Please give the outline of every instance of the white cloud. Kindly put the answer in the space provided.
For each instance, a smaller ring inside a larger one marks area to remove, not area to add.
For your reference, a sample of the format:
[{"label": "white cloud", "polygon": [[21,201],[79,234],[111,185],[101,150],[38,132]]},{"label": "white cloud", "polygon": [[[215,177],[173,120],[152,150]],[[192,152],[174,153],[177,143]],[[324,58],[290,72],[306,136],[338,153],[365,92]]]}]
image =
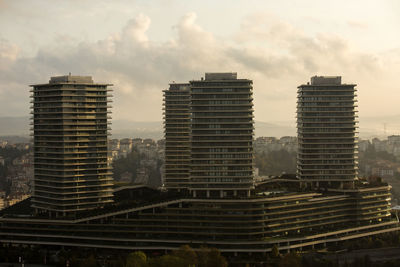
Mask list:
[{"label": "white cloud", "polygon": [[18,55],[19,51],[20,50],[18,46],[14,44],[10,44],[7,40],[3,39],[0,39],[0,59],[1,65],[0,63],[0,68],[4,68],[9,64],[15,61]]},{"label": "white cloud", "polygon": [[360,21],[353,20],[349,20],[348,22],[347,20],[347,25],[351,27],[363,30],[366,30],[368,28],[368,24],[364,22]]},{"label": "white cloud", "polygon": [[[188,13],[180,19],[174,28],[174,37],[164,42],[157,42],[150,40],[147,34],[152,19],[142,14],[128,21],[120,31],[95,42],[74,42],[72,36],[60,36],[60,41],[41,48],[34,57],[20,57],[18,47],[0,39],[0,95],[0,115],[11,114],[23,115],[28,113],[28,84],[46,82],[50,76],[66,74],[71,71],[73,74],[92,75],[97,82],[109,82],[114,84],[114,118],[119,119],[146,120],[161,120],[161,112],[162,90],[166,88],[171,81],[187,81],[193,79],[199,79],[204,72],[213,71],[237,71],[240,77],[254,79],[256,110],[256,119],[264,121],[279,120],[293,120],[295,111],[296,87],[300,84],[308,81],[309,77],[316,74],[323,75],[342,75],[346,81],[363,84],[363,91],[371,87],[371,92],[364,92],[363,98],[370,99],[377,96],[372,90],[372,86],[383,86],[388,83],[387,79],[397,61],[390,61],[390,65],[385,65],[386,56],[365,53],[360,51],[348,40],[336,35],[328,34],[308,35],[295,25],[290,24],[268,14],[249,16],[242,22],[242,26],[234,36],[223,39],[203,29],[196,21],[196,13]],[[394,54],[400,59],[399,53],[391,53],[392,58]],[[372,77],[380,77],[379,82]],[[64,45],[62,39],[68,40]]]}]

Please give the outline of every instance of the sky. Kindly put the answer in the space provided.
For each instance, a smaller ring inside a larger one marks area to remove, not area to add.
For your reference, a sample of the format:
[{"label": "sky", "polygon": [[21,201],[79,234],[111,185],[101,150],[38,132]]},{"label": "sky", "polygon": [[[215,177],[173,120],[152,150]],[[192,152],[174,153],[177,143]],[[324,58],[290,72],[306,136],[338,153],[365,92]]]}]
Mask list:
[{"label": "sky", "polygon": [[[264,122],[295,122],[296,98],[297,86],[306,83],[314,75],[341,75],[343,83],[357,83],[360,119],[385,116],[400,117],[400,1],[396,0],[290,0],[275,1],[269,0],[198,0],[31,0],[0,0],[0,116],[29,116],[29,84],[46,83],[51,76],[71,74],[93,76],[95,82],[113,83],[113,119],[137,121],[162,121],[162,92],[170,82],[185,82],[203,77],[205,72],[237,72],[239,77],[253,80],[254,91],[255,119]],[[386,127],[390,127],[391,122],[386,120]]]}]

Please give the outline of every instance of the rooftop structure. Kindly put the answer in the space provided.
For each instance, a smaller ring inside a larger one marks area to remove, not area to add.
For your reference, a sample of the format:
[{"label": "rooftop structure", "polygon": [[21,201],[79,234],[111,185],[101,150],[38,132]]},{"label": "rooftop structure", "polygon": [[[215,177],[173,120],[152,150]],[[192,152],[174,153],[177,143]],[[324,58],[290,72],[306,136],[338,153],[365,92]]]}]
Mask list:
[{"label": "rooftop structure", "polygon": [[312,77],[311,78],[311,85],[341,85],[341,76],[314,76]]},{"label": "rooftop structure", "polygon": [[64,75],[66,76],[61,76],[51,77],[51,79],[49,81],[50,84],[70,83],[89,84],[93,84],[93,80],[91,76],[78,76]]},{"label": "rooftop structure", "polygon": [[205,73],[205,80],[237,80],[237,73],[233,72],[230,72],[226,73]]},{"label": "rooftop structure", "polygon": [[33,100],[32,113],[34,148],[34,187],[32,205],[38,213],[48,213],[52,216],[64,216],[69,213],[101,207],[106,203],[112,202],[112,189],[113,183],[111,169],[107,161],[108,113],[109,84],[95,84],[90,76],[69,76],[52,77],[48,84],[33,85],[32,96]]},{"label": "rooftop structure", "polygon": [[324,187],[335,188],[352,187],[357,177],[358,172],[357,121],[356,89],[354,84],[341,84],[341,76],[333,77],[316,76],[311,78],[311,84],[302,85],[298,87],[297,116],[298,142],[298,150],[297,173],[299,179],[306,185],[313,187]]}]

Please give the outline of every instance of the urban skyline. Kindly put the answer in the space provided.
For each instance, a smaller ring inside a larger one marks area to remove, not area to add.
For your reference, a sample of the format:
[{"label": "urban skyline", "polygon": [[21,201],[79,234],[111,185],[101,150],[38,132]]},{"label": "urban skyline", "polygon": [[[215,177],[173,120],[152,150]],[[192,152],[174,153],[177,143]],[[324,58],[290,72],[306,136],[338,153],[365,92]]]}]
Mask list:
[{"label": "urban skyline", "polygon": [[[98,152],[98,143],[102,145],[106,124],[107,84],[94,84],[90,77],[72,76],[51,77],[49,84],[34,85],[34,128],[35,152],[33,158],[35,168],[34,195],[0,212],[0,241],[9,244],[25,244],[141,250],[148,252],[160,250],[173,250],[186,243],[198,247],[205,243],[211,244],[233,259],[254,253],[263,256],[273,251],[274,245],[283,252],[300,249],[311,249],[315,246],[323,248],[343,240],[393,232],[399,230],[398,219],[390,213],[390,185],[378,179],[351,179],[351,183],[335,185],[335,172],[331,178],[330,171],[336,172],[337,166],[327,165],[326,172],[318,174],[317,185],[303,186],[310,178],[290,174],[279,177],[266,177],[256,181],[254,175],[252,80],[237,77],[237,73],[206,73],[204,78],[191,81],[187,84],[170,85],[169,89],[164,91],[165,103],[166,149],[168,142],[184,138],[183,150],[165,150],[174,153],[165,155],[166,165],[178,156],[178,163],[164,170],[183,171],[189,170],[188,182],[175,186],[173,176],[169,176],[165,188],[152,189],[143,185],[114,186],[112,204],[108,189],[102,202],[93,207],[84,200],[86,196],[92,196],[89,174],[95,174],[99,183],[96,187],[102,186],[104,164],[100,162],[94,167],[86,168],[93,154],[85,149],[86,139],[93,140],[93,146],[87,145]],[[307,91],[313,92],[311,105],[321,103],[315,93],[328,93],[327,105],[337,106],[337,96],[332,96],[333,88],[354,98],[354,85],[340,85],[340,77],[323,77],[313,76],[309,86],[299,87],[300,96]],[[81,180],[85,182],[69,192],[71,186],[56,188],[72,194],[70,199],[66,199],[64,194],[45,192],[36,188],[37,181],[41,189],[47,186],[41,183],[43,174],[55,174],[53,182],[76,182]],[[73,141],[78,143],[70,153],[64,144],[61,152],[51,145],[51,140],[43,140],[44,134],[58,127],[59,123],[52,119],[63,119],[62,128],[50,136],[57,142]],[[59,202],[38,206],[38,199],[64,200],[73,205],[74,210],[53,209]],[[42,164],[54,165],[53,159],[61,166],[50,173],[43,172]],[[189,155],[185,147],[189,143],[190,163],[182,162],[181,155],[175,152],[184,152],[184,158]],[[82,130],[80,126],[94,123],[96,130]],[[61,158],[47,157],[55,150],[63,153]],[[75,164],[85,166],[82,171],[71,169]],[[104,193],[98,190],[99,194],[94,200],[100,200]],[[299,122],[300,137],[305,125]],[[352,106],[351,117],[353,121],[356,108]],[[330,145],[329,141],[321,140],[321,145]],[[97,103],[96,108],[91,107],[93,100]],[[335,119],[334,113],[329,113],[330,119]],[[70,162],[71,156],[80,162]],[[69,122],[75,120],[72,130]],[[173,141],[171,148],[176,148],[177,144]],[[326,132],[337,133],[327,128]],[[63,177],[56,177],[59,171]],[[339,137],[332,135],[333,141]],[[75,103],[85,104],[77,107]],[[298,152],[304,152],[300,146]],[[322,180],[329,182],[318,184]],[[94,116],[94,121],[87,117]],[[80,195],[84,196],[82,203]]]},{"label": "urban skyline", "polygon": [[[65,266],[165,266],[196,266],[200,267],[215,266],[280,266],[288,263],[300,266],[383,266],[400,264],[400,112],[398,108],[400,57],[400,3],[395,0],[337,1],[301,0],[285,1],[239,0],[235,1],[157,0],[16,1],[0,0],[0,158],[0,263],[53,264]],[[30,139],[12,131],[16,118],[30,128]],[[147,125],[159,124],[152,134],[137,135],[137,121]],[[124,130],[113,135],[113,122]],[[11,132],[9,137],[2,135],[3,130]],[[276,126],[278,134],[268,134]]]}]

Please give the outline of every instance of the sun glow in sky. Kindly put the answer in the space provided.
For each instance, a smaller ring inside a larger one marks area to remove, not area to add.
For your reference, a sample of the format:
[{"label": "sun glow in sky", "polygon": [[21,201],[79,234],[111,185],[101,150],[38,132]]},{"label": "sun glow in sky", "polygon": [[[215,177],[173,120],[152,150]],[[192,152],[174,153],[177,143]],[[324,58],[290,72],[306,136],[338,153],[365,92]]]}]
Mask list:
[{"label": "sun glow in sky", "polygon": [[92,75],[95,81],[114,83],[113,118],[137,121],[161,121],[162,90],[172,81],[185,81],[202,77],[205,72],[231,71],[238,72],[238,77],[252,79],[254,84],[256,120],[268,122],[283,121],[294,122],[297,86],[308,81],[312,75],[342,75],[344,83],[357,83],[360,117],[389,116],[399,115],[398,102],[400,98],[400,1],[371,0],[339,1],[297,0],[290,1],[224,0],[220,1],[156,0],[147,1],[75,0],[68,1],[54,0],[0,0],[0,116],[26,116],[29,112],[29,84],[48,82],[50,76],[64,75],[70,72],[75,75]]}]

